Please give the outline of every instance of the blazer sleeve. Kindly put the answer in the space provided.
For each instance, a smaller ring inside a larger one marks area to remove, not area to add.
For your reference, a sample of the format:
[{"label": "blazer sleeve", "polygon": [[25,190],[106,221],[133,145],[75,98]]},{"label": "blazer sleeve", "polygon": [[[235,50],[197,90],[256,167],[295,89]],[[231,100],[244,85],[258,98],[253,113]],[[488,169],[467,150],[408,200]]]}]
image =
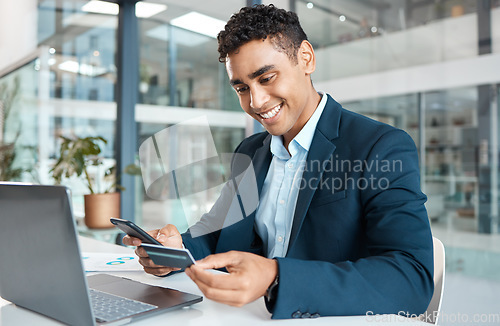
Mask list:
[{"label": "blazer sleeve", "polygon": [[221,230],[224,224],[232,203],[237,197],[230,179],[223,187],[220,195],[209,212],[203,215],[198,222],[185,232],[182,236],[184,246],[189,249],[195,259],[198,260],[215,253],[217,246]]},{"label": "blazer sleeve", "polygon": [[279,269],[279,283],[275,302],[265,302],[274,319],[290,318],[304,313],[323,316],[332,315],[399,314],[421,314],[426,310],[433,293],[433,266],[432,237],[425,207],[426,196],[420,191],[420,177],[417,152],[411,137],[401,130],[391,129],[374,142],[367,155],[367,162],[386,160],[400,164],[394,171],[365,171],[362,176],[368,180],[372,177],[389,181],[383,187],[371,188],[356,193],[362,205],[363,237],[368,254],[363,258],[338,262],[316,261],[288,258],[277,258]]}]

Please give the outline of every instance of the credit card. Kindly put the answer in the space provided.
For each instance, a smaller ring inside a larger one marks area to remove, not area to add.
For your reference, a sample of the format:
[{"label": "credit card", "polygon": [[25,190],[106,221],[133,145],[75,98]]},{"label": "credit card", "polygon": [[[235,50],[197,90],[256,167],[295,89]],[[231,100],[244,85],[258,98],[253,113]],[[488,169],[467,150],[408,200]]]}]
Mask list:
[{"label": "credit card", "polygon": [[155,264],[164,266],[184,269],[196,263],[188,249],[181,249],[149,244],[143,243],[141,246],[145,249],[149,256]]}]

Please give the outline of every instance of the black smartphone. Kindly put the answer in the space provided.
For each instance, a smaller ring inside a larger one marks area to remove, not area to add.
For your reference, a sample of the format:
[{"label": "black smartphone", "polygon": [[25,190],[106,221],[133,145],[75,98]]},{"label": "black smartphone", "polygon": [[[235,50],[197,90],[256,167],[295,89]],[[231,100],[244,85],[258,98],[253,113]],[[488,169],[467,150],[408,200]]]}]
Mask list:
[{"label": "black smartphone", "polygon": [[155,239],[145,231],[141,228],[132,222],[127,220],[121,219],[111,218],[110,221],[113,224],[117,226],[117,227],[128,235],[134,237],[139,238],[143,243],[152,244],[163,246],[160,242]]}]

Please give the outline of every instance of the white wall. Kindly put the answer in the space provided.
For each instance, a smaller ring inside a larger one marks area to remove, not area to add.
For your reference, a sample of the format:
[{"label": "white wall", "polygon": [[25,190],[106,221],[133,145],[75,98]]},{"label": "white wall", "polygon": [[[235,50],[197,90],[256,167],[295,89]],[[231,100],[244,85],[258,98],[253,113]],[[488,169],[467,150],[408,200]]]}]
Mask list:
[{"label": "white wall", "polygon": [[342,102],[407,94],[437,90],[486,84],[495,84],[500,82],[500,75],[497,70],[500,65],[500,53],[484,55],[468,58],[399,69],[376,73],[336,79],[324,82],[314,82],[316,89],[330,93],[333,97]]},{"label": "white wall", "polygon": [[499,53],[500,51],[500,7],[492,10],[491,18],[492,40],[492,52],[495,53]]},{"label": "white wall", "polygon": [[37,0],[0,0],[0,71],[2,71],[11,65],[29,55],[36,50],[37,42]]},{"label": "white wall", "polygon": [[267,5],[272,4],[278,8],[288,10],[290,10],[289,1],[290,0],[263,0],[262,3],[263,4]]}]

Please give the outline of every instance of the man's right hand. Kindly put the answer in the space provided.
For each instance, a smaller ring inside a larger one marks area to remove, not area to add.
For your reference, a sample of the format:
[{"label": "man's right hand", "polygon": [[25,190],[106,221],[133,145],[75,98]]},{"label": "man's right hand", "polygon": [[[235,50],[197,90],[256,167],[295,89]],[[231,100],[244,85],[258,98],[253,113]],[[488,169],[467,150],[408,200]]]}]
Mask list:
[{"label": "man's right hand", "polygon": [[[170,273],[170,272],[179,270],[179,268],[173,268],[154,264],[154,263],[148,255],[144,248],[140,247],[142,243],[140,239],[126,235],[123,239],[123,244],[130,246],[137,246],[135,252],[139,259],[139,263],[143,266],[146,273],[158,276],[164,276]],[[175,226],[171,224],[169,224],[162,228],[147,232],[165,246],[175,248],[182,248],[182,238],[179,232]]]}]

